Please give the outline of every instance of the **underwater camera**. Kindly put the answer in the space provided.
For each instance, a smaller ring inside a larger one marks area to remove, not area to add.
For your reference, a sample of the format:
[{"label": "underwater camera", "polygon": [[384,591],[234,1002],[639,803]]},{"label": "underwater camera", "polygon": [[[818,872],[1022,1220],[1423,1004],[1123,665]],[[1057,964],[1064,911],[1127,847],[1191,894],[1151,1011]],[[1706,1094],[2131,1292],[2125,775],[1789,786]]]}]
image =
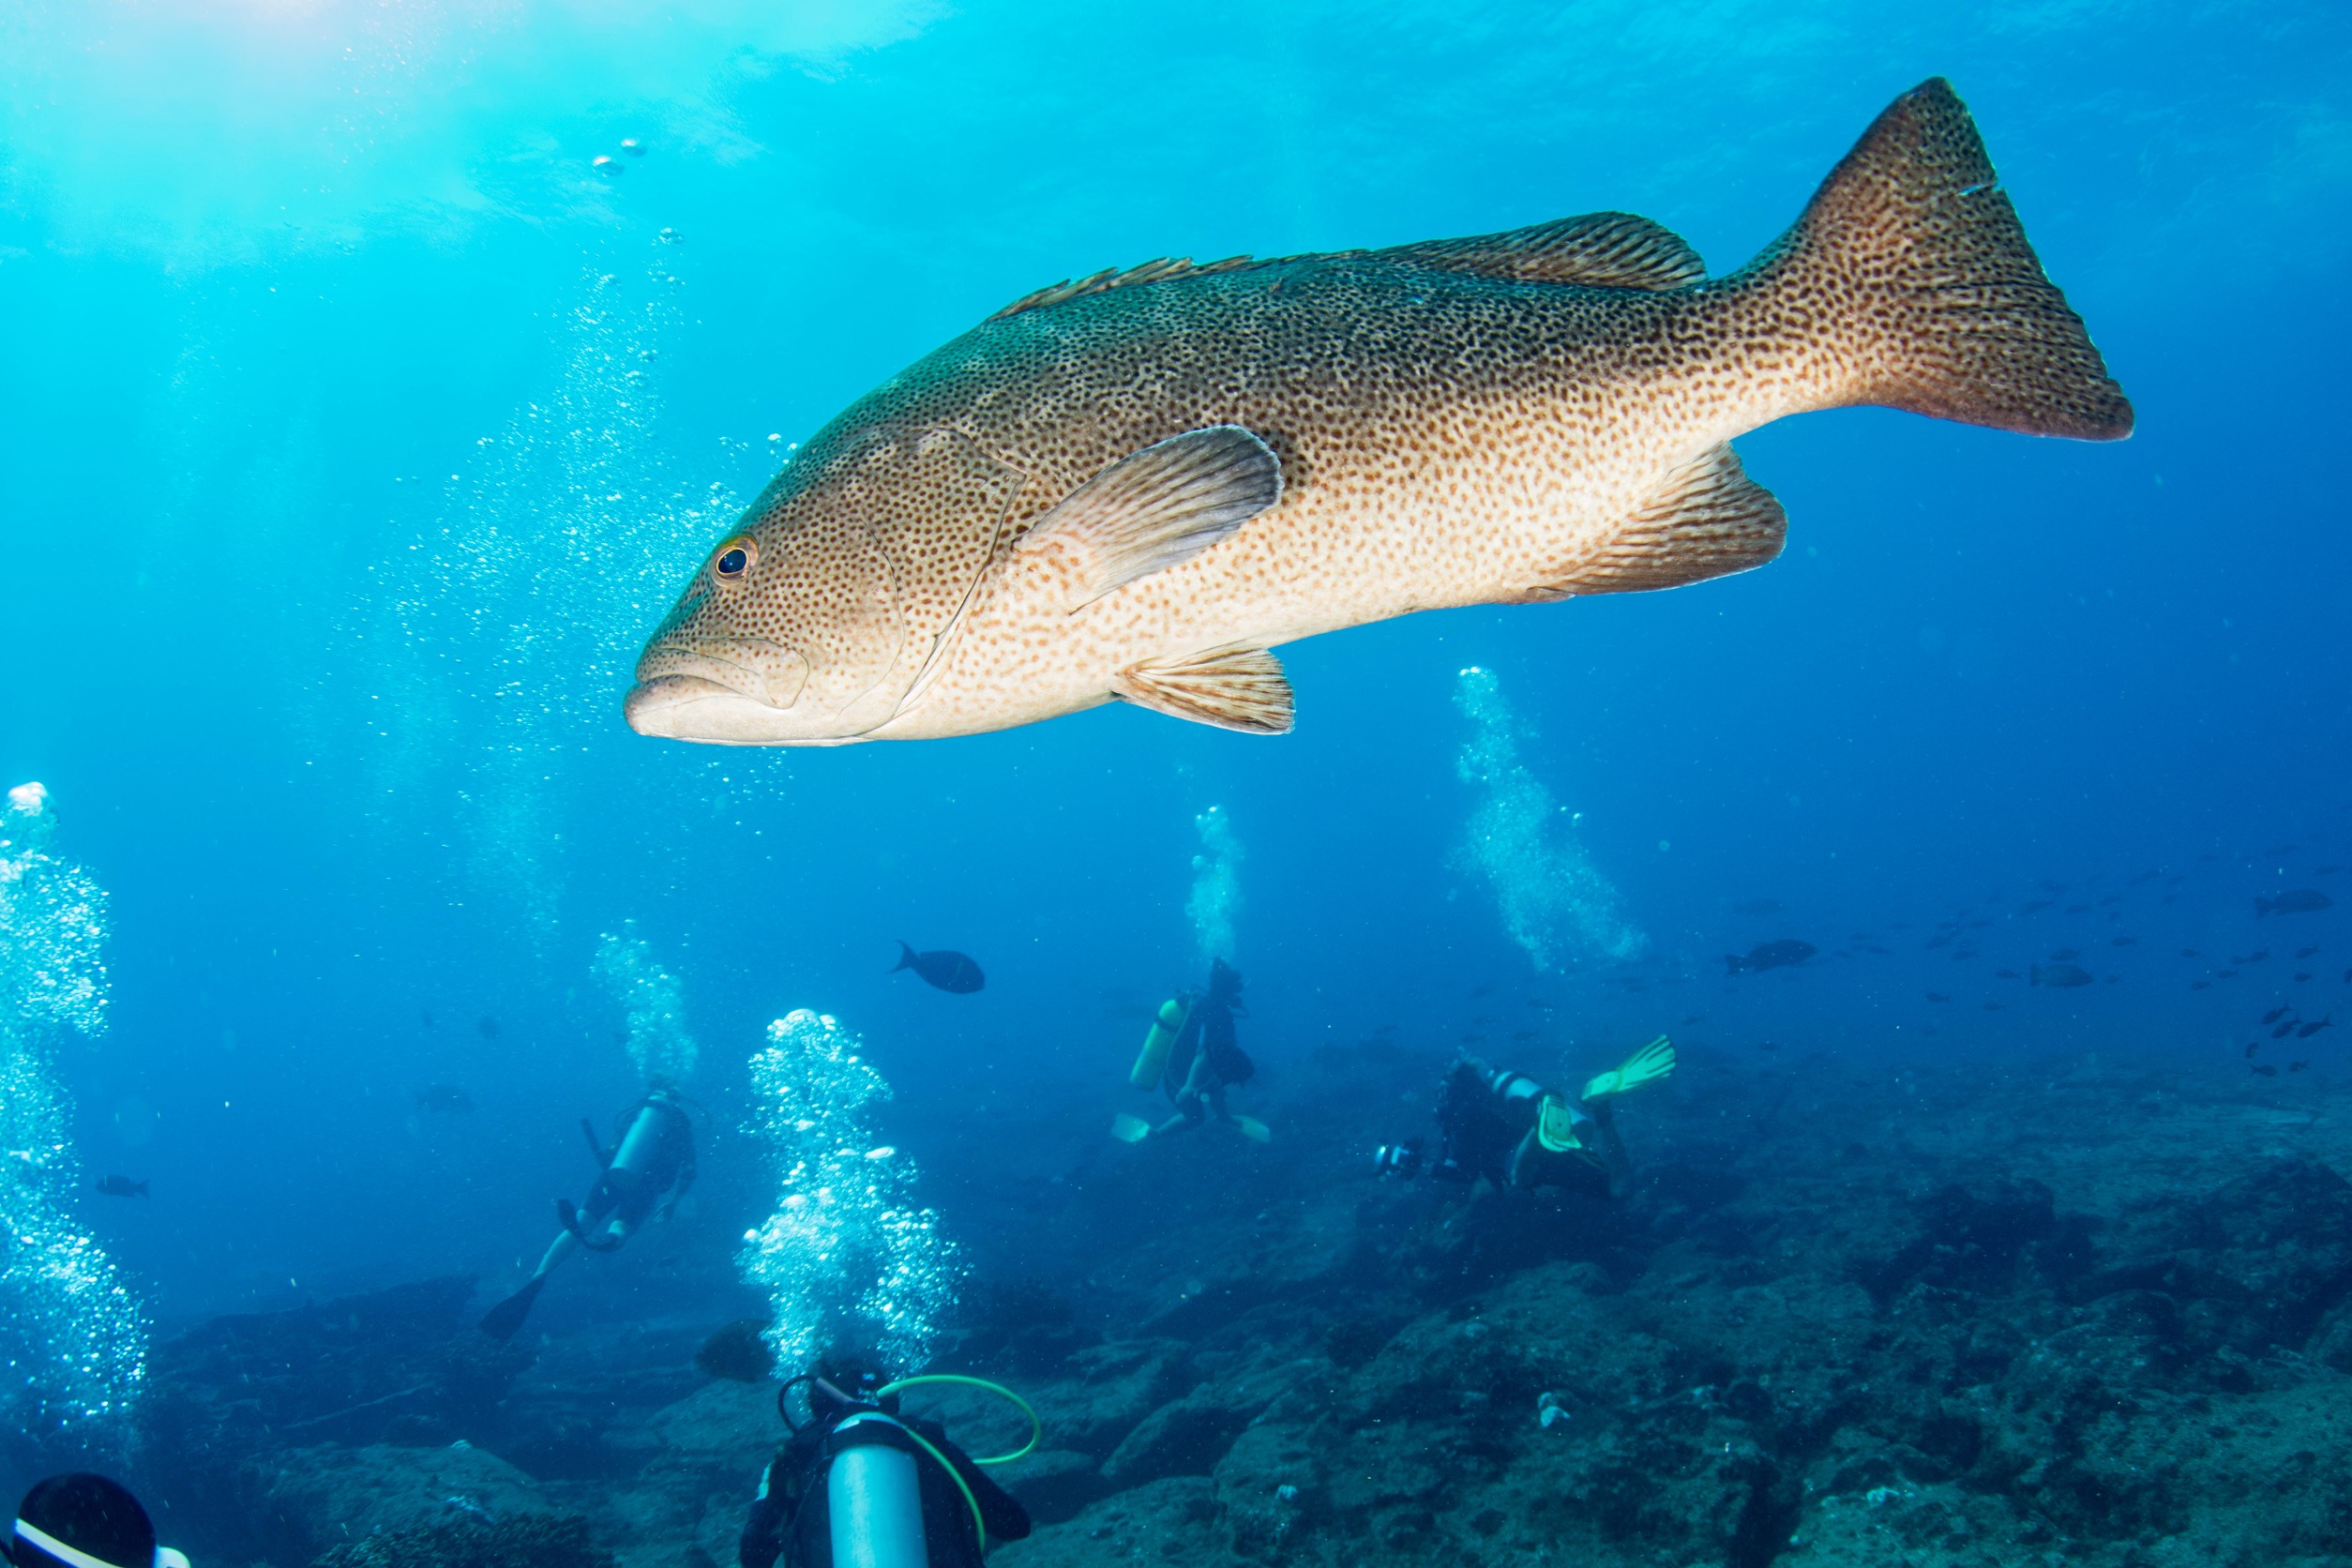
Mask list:
[{"label": "underwater camera", "polygon": [[1379,1147],[1375,1158],[1377,1174],[1382,1177],[1394,1176],[1410,1181],[1421,1173],[1423,1161],[1423,1141],[1415,1138]]}]

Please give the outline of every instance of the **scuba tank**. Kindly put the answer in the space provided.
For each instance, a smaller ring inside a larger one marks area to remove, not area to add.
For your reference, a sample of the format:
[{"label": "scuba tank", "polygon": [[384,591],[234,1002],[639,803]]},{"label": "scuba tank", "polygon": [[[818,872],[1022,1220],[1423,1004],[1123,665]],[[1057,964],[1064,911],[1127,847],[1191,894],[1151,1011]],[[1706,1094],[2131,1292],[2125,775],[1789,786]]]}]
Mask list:
[{"label": "scuba tank", "polygon": [[928,1557],[917,1460],[908,1447],[905,1427],[880,1410],[867,1410],[851,1415],[835,1427],[830,1440],[834,1455],[826,1478],[832,1559],[835,1568],[927,1568]]},{"label": "scuba tank", "polygon": [[1159,1087],[1168,1057],[1187,1018],[1189,1009],[1179,999],[1170,999],[1160,1005],[1131,1072],[1130,1080],[1133,1086],[1148,1093]]}]

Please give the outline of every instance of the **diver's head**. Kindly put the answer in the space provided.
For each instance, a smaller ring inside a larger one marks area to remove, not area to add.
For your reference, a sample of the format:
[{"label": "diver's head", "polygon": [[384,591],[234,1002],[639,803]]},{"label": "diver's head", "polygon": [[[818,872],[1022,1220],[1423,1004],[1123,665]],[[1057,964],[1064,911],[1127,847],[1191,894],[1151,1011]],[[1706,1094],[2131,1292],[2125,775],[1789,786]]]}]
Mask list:
[{"label": "diver's head", "polygon": [[[888,1383],[888,1377],[867,1364],[863,1358],[822,1358],[809,1375],[808,1398],[813,1415],[828,1425],[857,1409],[869,1408],[882,1404],[877,1392]],[[897,1402],[894,1396],[884,1408],[895,1408]]]},{"label": "diver's head", "polygon": [[104,1476],[82,1471],[51,1477],[37,1484],[20,1504],[11,1532],[0,1554],[18,1568],[188,1568],[188,1559],[174,1549],[158,1547],[153,1523],[136,1498],[125,1487]]},{"label": "diver's head", "polygon": [[1244,985],[1241,973],[1222,958],[1213,958],[1208,982],[1208,994],[1211,1000],[1222,1003],[1229,1003],[1238,999]]}]

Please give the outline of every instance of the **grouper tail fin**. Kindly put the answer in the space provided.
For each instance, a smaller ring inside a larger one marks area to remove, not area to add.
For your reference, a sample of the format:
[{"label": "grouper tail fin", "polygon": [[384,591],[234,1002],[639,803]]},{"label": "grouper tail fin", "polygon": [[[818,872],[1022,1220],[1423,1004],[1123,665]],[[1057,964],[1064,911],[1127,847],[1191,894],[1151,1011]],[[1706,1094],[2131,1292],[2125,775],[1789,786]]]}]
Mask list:
[{"label": "grouper tail fin", "polygon": [[2133,430],[2133,412],[2063,294],[2048,280],[1994,171],[1971,116],[1948,82],[1936,77],[1896,99],[1830,174],[1796,225],[1741,276],[1767,287],[1773,315],[1782,322],[1808,322],[1829,351],[1828,405],[1876,404],[2010,431],[2095,440],[2121,439]]}]

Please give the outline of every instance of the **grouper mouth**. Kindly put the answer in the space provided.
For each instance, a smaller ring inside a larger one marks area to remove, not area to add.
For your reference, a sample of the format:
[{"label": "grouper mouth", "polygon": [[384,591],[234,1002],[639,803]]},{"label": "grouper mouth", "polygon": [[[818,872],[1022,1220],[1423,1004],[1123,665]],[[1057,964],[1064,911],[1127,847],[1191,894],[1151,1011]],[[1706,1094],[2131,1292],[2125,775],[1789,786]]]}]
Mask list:
[{"label": "grouper mouth", "polygon": [[639,660],[636,682],[624,701],[625,717],[633,731],[647,736],[718,744],[754,745],[800,738],[790,712],[806,683],[808,665],[798,654],[763,640],[729,639],[655,644]]}]

